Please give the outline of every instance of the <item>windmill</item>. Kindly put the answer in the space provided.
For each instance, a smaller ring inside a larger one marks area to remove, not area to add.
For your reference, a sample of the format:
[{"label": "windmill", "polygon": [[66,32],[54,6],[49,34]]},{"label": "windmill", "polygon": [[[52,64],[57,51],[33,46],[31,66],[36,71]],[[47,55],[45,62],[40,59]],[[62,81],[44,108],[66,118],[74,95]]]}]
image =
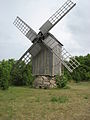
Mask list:
[{"label": "windmill", "polygon": [[76,4],[77,3],[73,3],[71,0],[67,0],[62,6],[62,7],[57,10],[43,25],[39,28],[40,32],[38,34],[30,27],[21,19],[18,17],[15,19],[14,24],[33,44],[22,56],[18,61],[16,64],[17,66],[21,67],[20,63],[23,61],[27,66],[28,64],[31,60],[32,57],[32,71],[33,75],[38,76],[50,76],[52,77],[58,74],[61,75],[61,71],[62,67],[61,67],[62,65],[66,67],[67,68],[69,72],[73,72],[73,70],[77,68],[79,66],[79,62],[73,57],[67,51],[60,42],[56,39],[54,35],[52,35],[49,31],[65,16]]}]

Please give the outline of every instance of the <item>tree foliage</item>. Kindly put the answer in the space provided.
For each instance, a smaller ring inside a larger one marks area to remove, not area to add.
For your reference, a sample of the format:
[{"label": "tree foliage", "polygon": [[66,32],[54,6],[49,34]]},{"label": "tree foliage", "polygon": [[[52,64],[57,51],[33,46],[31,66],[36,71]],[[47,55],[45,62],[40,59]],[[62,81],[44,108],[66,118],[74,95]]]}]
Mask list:
[{"label": "tree foliage", "polygon": [[10,76],[11,78],[10,73],[12,67],[13,61],[12,59],[7,61],[3,60],[4,61],[0,62],[0,88],[4,90],[4,89],[8,89],[10,82]]},{"label": "tree foliage", "polygon": [[7,88],[11,85],[20,86],[26,86],[24,85],[32,87],[32,85],[34,78],[32,75],[32,65],[30,62],[26,67],[26,65],[23,61],[21,64],[22,67],[18,66],[13,67],[17,61],[14,60],[14,59],[11,59],[7,60],[2,60],[0,63],[0,89],[4,89],[2,90],[7,89],[9,89]]},{"label": "tree foliage", "polygon": [[18,66],[14,67],[13,73],[12,71],[11,74],[12,72],[11,77],[12,81],[12,85],[21,86],[26,86],[24,85],[32,87],[32,85],[34,78],[32,74],[32,65],[30,62],[27,66],[23,61],[21,64],[21,66]]},{"label": "tree foliage", "polygon": [[80,65],[77,69],[74,70],[72,74],[70,74],[65,68],[65,75],[66,75],[68,79],[72,79],[76,81],[76,82],[83,81],[90,81],[90,54],[89,54],[85,56],[81,56],[77,57],[78,56],[74,57],[79,61]]},{"label": "tree foliage", "polygon": [[[18,62],[13,59],[8,59],[10,60],[4,60],[0,61],[0,88],[3,89],[9,89],[7,88],[11,85],[15,85],[19,86],[20,85],[25,86],[23,85],[29,86],[31,87],[34,80],[34,78],[32,74],[32,65],[31,61],[26,67],[26,65],[23,61],[21,64],[22,64],[22,67],[18,66],[20,67],[14,67],[14,70],[12,69],[14,64],[16,64],[14,63]],[[72,80],[72,79],[76,81],[76,82],[83,81],[90,81],[90,54],[89,54],[85,56],[78,56],[80,57],[76,56],[75,58],[80,62],[80,66],[71,74],[65,69],[64,70],[65,78],[66,76],[67,80]],[[62,82],[62,86],[63,85],[63,81],[61,81],[59,82]],[[58,83],[59,81],[56,83],[60,84]]]}]

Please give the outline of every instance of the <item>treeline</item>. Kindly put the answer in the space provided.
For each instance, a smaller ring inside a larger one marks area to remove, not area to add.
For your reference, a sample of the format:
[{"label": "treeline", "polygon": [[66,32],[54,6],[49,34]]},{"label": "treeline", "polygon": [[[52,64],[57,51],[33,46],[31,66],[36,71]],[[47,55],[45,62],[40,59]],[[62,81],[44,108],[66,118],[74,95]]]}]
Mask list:
[{"label": "treeline", "polygon": [[0,63],[0,89],[4,89],[2,90],[7,89],[8,89],[9,86],[14,86],[12,85],[19,86],[30,86],[31,88],[34,78],[32,75],[32,67],[30,62],[27,66],[26,66],[24,62],[20,63],[22,64],[22,67],[16,67],[18,66],[12,67],[16,64],[17,60],[16,62],[14,59],[11,59],[7,60],[2,60]]},{"label": "treeline", "polygon": [[80,57],[77,56],[75,57],[76,61],[77,59],[80,64],[80,66],[73,71],[74,72],[70,74],[70,72],[68,72],[65,68],[64,72],[66,73],[64,73],[68,80],[75,80],[76,82],[83,81],[90,81],[90,54],[85,55],[87,56],[78,56]]},{"label": "treeline", "polygon": [[[29,63],[25,68],[25,64],[24,62],[20,63],[22,64],[22,67],[18,66],[20,67],[14,67],[14,71],[13,68],[13,67],[17,61],[14,60],[14,59],[10,59],[8,60],[4,60],[0,61],[0,88],[2,89],[6,89],[10,86],[14,85],[19,86],[28,86],[32,87],[32,84],[34,80],[34,76],[32,74],[32,63]],[[80,66],[71,74],[65,69],[64,70],[64,74],[68,80],[75,80],[76,82],[83,81],[90,81],[90,54],[89,54],[85,56],[78,56],[80,57],[76,56],[75,58],[80,62]]]}]

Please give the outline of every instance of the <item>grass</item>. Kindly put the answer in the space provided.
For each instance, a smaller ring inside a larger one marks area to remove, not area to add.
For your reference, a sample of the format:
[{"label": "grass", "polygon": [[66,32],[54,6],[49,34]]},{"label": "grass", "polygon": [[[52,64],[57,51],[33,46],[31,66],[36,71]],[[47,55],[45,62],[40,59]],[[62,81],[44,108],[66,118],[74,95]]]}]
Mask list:
[{"label": "grass", "polygon": [[0,120],[41,120],[39,119],[44,120],[90,120],[90,82],[83,82],[81,83],[70,83],[69,86],[71,88],[67,89],[33,89],[25,87],[10,87],[9,90],[4,91],[0,90]]},{"label": "grass", "polygon": [[53,102],[64,103],[69,100],[68,99],[66,96],[64,96],[54,97],[56,96],[52,97],[51,100]]}]

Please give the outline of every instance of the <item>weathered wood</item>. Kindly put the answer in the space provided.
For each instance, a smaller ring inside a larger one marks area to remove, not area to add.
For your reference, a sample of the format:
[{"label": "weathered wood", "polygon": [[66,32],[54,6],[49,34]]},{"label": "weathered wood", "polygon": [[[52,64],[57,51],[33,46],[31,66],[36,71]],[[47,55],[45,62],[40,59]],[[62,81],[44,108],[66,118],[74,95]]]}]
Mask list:
[{"label": "weathered wood", "polygon": [[[43,47],[42,48],[41,50],[36,56],[32,56],[32,62],[33,72],[32,70],[34,76],[35,75],[45,75],[46,77],[46,75],[50,76],[54,76],[58,74],[60,75],[61,73],[61,63],[57,56],[52,52],[53,51],[49,49],[42,43],[39,44]],[[62,55],[60,54],[62,47],[63,46],[58,43],[57,47],[56,45],[55,48],[59,55]]]}]

